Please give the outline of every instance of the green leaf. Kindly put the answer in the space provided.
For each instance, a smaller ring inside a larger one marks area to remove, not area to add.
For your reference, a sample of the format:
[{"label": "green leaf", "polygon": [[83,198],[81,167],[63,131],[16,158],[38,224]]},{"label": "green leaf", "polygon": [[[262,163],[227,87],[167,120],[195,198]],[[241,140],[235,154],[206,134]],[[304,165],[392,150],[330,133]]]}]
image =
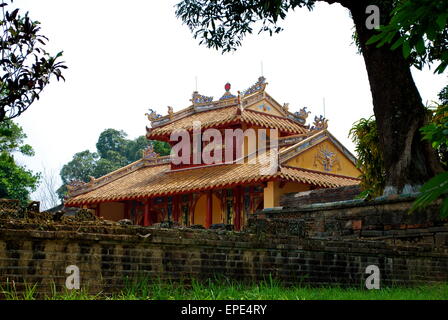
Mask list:
[{"label": "green leaf", "polygon": [[439,174],[431,179],[426,183],[424,185],[421,189],[421,193],[414,202],[409,212],[413,212],[416,210],[427,206],[432,203],[436,200],[443,195],[448,194],[448,172],[444,172]]},{"label": "green leaf", "polygon": [[444,199],[441,206],[440,213],[441,218],[447,218],[448,216],[448,197]]},{"label": "green leaf", "polygon": [[448,190],[448,172],[444,172],[442,173],[437,175],[431,179],[426,183],[424,185],[421,189],[422,192],[428,191],[433,189],[436,188],[446,185],[446,190]]},{"label": "green leaf", "polygon": [[404,37],[400,37],[391,47],[391,50],[395,50],[396,49],[400,46],[402,45],[405,40],[405,38]]},{"label": "green leaf", "polygon": [[437,19],[436,20],[437,25],[441,28],[445,28],[447,23],[448,17],[448,13],[443,14],[439,15]]},{"label": "green leaf", "polygon": [[404,41],[402,48],[403,55],[406,59],[410,56],[411,52],[411,47],[410,49],[409,41]]},{"label": "green leaf", "polygon": [[366,45],[370,45],[374,43],[379,41],[379,40],[383,39],[384,35],[383,33],[379,33],[379,34],[372,36],[366,43]]},{"label": "green leaf", "polygon": [[425,45],[423,40],[421,37],[417,42],[416,44],[416,48],[417,52],[419,55],[423,55],[426,51]]}]

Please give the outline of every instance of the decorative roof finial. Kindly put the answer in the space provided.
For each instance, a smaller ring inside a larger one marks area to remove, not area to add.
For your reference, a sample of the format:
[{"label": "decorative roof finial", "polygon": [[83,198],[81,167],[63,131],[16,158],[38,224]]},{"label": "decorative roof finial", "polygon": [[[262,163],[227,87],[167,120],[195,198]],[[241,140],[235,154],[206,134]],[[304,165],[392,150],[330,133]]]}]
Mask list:
[{"label": "decorative roof finial", "polygon": [[173,107],[169,106],[167,107],[168,109],[168,115],[171,120],[172,118],[174,113],[173,111]]},{"label": "decorative roof finial", "polygon": [[265,88],[267,84],[266,82],[266,78],[262,76],[261,75],[258,79],[258,81],[250,87],[244,91],[242,93],[243,96],[246,96],[259,91],[264,91]]},{"label": "decorative roof finial", "polygon": [[198,91],[194,91],[192,95],[192,99],[190,100],[193,104],[194,105],[206,103],[209,103],[213,101],[213,97],[211,96],[205,96],[198,93]]},{"label": "decorative roof finial", "polygon": [[161,115],[156,113],[157,112],[152,109],[148,109],[149,111],[149,113],[145,113],[145,114],[147,117],[149,121],[153,121],[158,119],[162,117]]},{"label": "decorative roof finial", "polygon": [[144,151],[143,149],[143,158],[146,159],[155,158],[159,157],[159,154],[154,151],[154,148],[152,143],[150,143]]},{"label": "decorative roof finial", "polygon": [[328,128],[328,119],[325,119],[321,114],[320,117],[315,116],[314,120],[313,125],[311,128],[311,130],[323,130]]},{"label": "decorative roof finial", "polygon": [[[298,122],[303,125],[305,125],[306,121],[306,120],[311,112],[309,111],[307,111],[307,107],[303,107],[297,112],[295,112],[289,115],[290,118]],[[286,112],[287,110],[284,109],[284,106],[283,108]]]},{"label": "decorative roof finial", "polygon": [[224,87],[226,91],[225,92],[223,95],[219,100],[223,100],[233,98],[235,98],[235,94],[234,96],[230,91],[231,87],[231,84],[228,82],[227,82]]},{"label": "decorative roof finial", "polygon": [[238,104],[240,112],[242,112],[244,109],[242,102],[242,96],[240,91],[238,91]]},{"label": "decorative roof finial", "polygon": [[72,180],[67,184],[68,196],[71,196],[73,192],[85,186],[86,184],[86,183],[80,180]]}]

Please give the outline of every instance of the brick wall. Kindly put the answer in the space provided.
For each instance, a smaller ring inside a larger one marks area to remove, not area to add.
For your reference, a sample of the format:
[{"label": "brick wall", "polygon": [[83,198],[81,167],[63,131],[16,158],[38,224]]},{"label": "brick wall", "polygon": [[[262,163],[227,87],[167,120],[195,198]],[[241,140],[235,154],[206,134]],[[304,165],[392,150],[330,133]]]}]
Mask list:
[{"label": "brick wall", "polygon": [[320,189],[301,192],[295,193],[291,193],[283,195],[280,200],[280,206],[285,207],[283,208],[300,207],[306,205],[317,203],[323,203],[341,201],[354,199],[361,193],[361,189],[359,185],[354,185],[352,186],[348,186],[336,188]]},{"label": "brick wall", "polygon": [[33,284],[37,282],[39,292],[49,292],[52,284],[59,290],[64,287],[66,277],[65,268],[73,264],[80,268],[81,287],[93,293],[114,291],[123,286],[125,277],[136,278],[144,274],[157,278],[180,279],[203,278],[220,275],[245,281],[256,281],[271,276],[288,284],[308,283],[314,285],[334,284],[356,286],[363,284],[367,276],[364,271],[368,265],[377,265],[381,272],[381,286],[394,284],[409,285],[448,280],[448,253],[446,248],[429,245],[391,245],[382,241],[306,239],[293,236],[270,235],[265,233],[254,234],[225,231],[178,229],[159,229],[132,226],[100,225],[81,223],[75,225],[35,224],[0,218],[0,282],[3,287],[7,280],[14,281],[19,289],[23,283]]},{"label": "brick wall", "polygon": [[438,203],[410,214],[409,211],[416,196],[408,195],[379,198],[371,201],[352,200],[329,203],[320,203],[280,209],[264,210],[254,215],[249,219],[247,230],[256,233],[263,232],[273,234],[290,234],[302,237],[316,237],[354,239],[371,239],[384,241],[394,244],[418,243],[427,244],[438,247],[448,246],[448,219],[440,219],[440,208]]}]

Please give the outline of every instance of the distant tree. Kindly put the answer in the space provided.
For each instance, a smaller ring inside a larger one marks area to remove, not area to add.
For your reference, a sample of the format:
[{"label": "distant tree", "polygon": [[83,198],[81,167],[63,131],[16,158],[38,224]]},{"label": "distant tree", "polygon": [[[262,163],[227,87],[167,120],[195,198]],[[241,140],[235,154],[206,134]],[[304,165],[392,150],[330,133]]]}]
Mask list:
[{"label": "distant tree", "polygon": [[[317,2],[338,3],[348,9],[355,25],[356,39],[364,59],[371,90],[375,116],[377,124],[380,147],[386,169],[385,194],[408,192],[417,190],[423,183],[442,170],[436,154],[428,142],[422,142],[420,128],[428,121],[428,115],[412,76],[410,66],[416,61],[405,57],[402,53],[392,49],[391,44],[395,44],[402,33],[395,33],[388,45],[379,46],[369,44],[370,39],[379,33],[373,25],[367,22],[372,19],[372,12],[368,10],[373,5],[378,9],[377,24],[385,27],[392,22],[399,6],[406,2],[416,2],[417,0],[256,0],[239,1],[223,0],[184,0],[177,4],[176,15],[190,28],[195,38],[199,38],[202,45],[227,52],[234,50],[241,45],[243,38],[254,31],[254,27],[259,26],[259,32],[279,33],[282,29],[278,23],[287,17],[288,11],[303,7],[312,10]],[[446,20],[446,0],[424,0],[428,5],[430,1],[440,5],[440,10],[437,14],[437,25]],[[431,28],[416,31],[410,28],[411,36],[430,32]],[[415,44],[417,52],[422,53],[420,40]],[[436,31],[437,44],[444,44]],[[437,59],[436,54],[429,58]],[[407,41],[403,40],[403,46]]]},{"label": "distant tree", "polygon": [[93,153],[88,150],[84,150],[84,151],[76,153],[71,161],[64,165],[60,172],[61,178],[63,183],[66,184],[71,181],[79,181],[88,182],[90,177],[90,176],[94,176],[96,163],[99,157],[97,153]]},{"label": "distant tree", "polygon": [[19,14],[19,8],[10,12],[7,8],[8,4],[2,0],[0,7],[4,18],[0,22],[0,48],[1,52],[0,67],[0,122],[5,120],[14,118],[26,111],[33,102],[38,99],[41,92],[50,81],[51,77],[55,76],[57,80],[63,79],[62,70],[66,68],[63,62],[58,61],[63,54],[60,52],[55,55],[50,55],[45,48],[48,38],[40,33],[40,22],[31,20],[27,13],[23,16]]},{"label": "distant tree", "polygon": [[109,128],[104,130],[100,135],[96,144],[97,152],[93,153],[87,150],[75,154],[72,160],[68,163],[64,165],[60,173],[63,184],[57,191],[60,198],[63,199],[67,192],[66,185],[72,181],[79,181],[88,182],[91,176],[97,178],[107,174],[142,158],[143,152],[151,142],[154,148],[154,151],[160,155],[165,156],[170,154],[170,147],[168,143],[159,141],[149,141],[143,135],[133,140],[127,139],[127,135],[124,131]]},{"label": "distant tree", "polygon": [[116,130],[110,128],[103,131],[100,135],[97,142],[96,146],[98,154],[102,158],[108,159],[108,155],[112,155],[114,158],[113,153],[109,153],[111,150],[119,154],[124,154],[126,148],[127,138],[126,140],[127,135],[124,131],[120,130]]},{"label": "distant tree", "polygon": [[142,152],[151,144],[153,145],[154,151],[161,156],[166,156],[170,154],[171,148],[169,144],[165,142],[154,140],[148,140],[145,136],[141,136],[133,140],[128,140],[127,145],[126,152],[126,156],[129,162],[130,163],[142,158]]},{"label": "distant tree", "polygon": [[139,137],[133,140],[128,140],[127,144],[126,145],[126,157],[130,163],[142,158],[142,153],[148,146],[150,142],[149,141],[145,136],[139,136]]},{"label": "distant tree", "polygon": [[160,155],[161,156],[165,156],[170,155],[171,149],[170,145],[167,143],[162,141],[152,140],[149,142],[152,143],[154,148],[154,151]]},{"label": "distant tree", "polygon": [[128,164],[130,164],[129,163],[126,158],[121,155],[117,152],[111,151],[109,151],[108,156],[108,158],[100,158],[96,161],[94,173],[93,177],[100,177],[120,168]]},{"label": "distant tree", "polygon": [[76,153],[73,157],[73,159],[62,167],[60,174],[63,185],[57,189],[57,193],[61,200],[63,200],[67,192],[67,184],[73,181],[79,181],[88,182],[90,177],[95,175],[96,166],[96,162],[99,157],[97,153],[93,153],[88,150],[84,150],[84,151]]},{"label": "distant tree", "polygon": [[52,170],[49,170],[44,167],[41,176],[40,183],[38,191],[38,198],[40,202],[40,210],[44,210],[58,206],[61,202],[56,190],[57,190],[58,180],[57,173]]},{"label": "distant tree", "polygon": [[18,165],[14,158],[14,153],[20,153],[26,156],[33,156],[34,152],[31,146],[27,144],[23,144],[26,135],[21,128],[11,120],[7,120],[0,122],[0,198],[15,199],[19,200],[23,203],[29,200],[30,194],[35,191],[39,182],[40,174],[36,174],[22,166]]}]

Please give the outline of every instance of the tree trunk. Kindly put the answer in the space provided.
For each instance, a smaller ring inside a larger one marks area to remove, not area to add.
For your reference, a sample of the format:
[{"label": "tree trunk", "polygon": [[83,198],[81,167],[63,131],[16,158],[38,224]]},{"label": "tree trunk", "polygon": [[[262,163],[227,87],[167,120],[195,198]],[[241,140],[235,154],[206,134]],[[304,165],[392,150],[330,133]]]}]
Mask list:
[{"label": "tree trunk", "polygon": [[367,46],[366,43],[376,31],[367,29],[366,20],[369,15],[365,13],[367,5],[376,4],[380,9],[381,25],[385,24],[389,21],[390,13],[392,9],[392,1],[386,0],[368,1],[362,0],[346,1],[344,4],[351,12],[355,25],[360,45],[365,62],[372,94],[374,109],[386,173],[386,187],[383,194],[404,193],[415,191],[425,182],[441,170],[440,165],[435,152],[427,142],[423,142],[419,130],[425,123],[428,115],[412,77],[410,69],[410,63],[404,58],[400,49],[392,51],[387,44],[379,48],[374,45]]}]

